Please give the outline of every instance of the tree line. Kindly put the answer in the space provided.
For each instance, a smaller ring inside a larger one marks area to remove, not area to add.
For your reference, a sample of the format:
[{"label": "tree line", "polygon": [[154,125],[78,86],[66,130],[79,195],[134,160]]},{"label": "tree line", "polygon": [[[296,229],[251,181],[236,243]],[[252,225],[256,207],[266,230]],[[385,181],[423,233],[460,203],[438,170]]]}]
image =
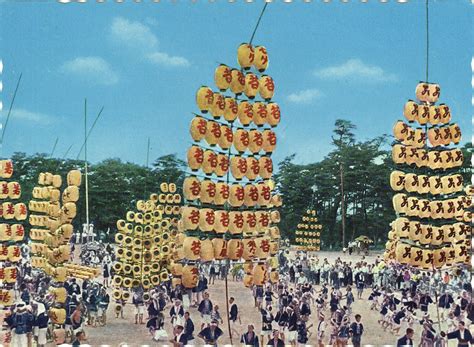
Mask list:
[{"label": "tree line", "polygon": [[[391,158],[390,146],[392,138],[386,135],[363,141],[358,140],[354,134],[356,126],[348,120],[337,120],[333,131],[332,149],[321,161],[303,165],[294,163],[295,155],[288,156],[279,163],[275,178],[276,186],[283,198],[280,228],[283,237],[293,240],[296,227],[307,208],[316,209],[319,222],[323,227],[321,234],[321,249],[340,248],[359,235],[366,235],[375,241],[376,245],[381,246],[386,242],[390,222],[395,218],[392,206],[392,192],[389,181],[390,174],[395,168]],[[158,158],[148,167],[113,158],[90,164],[88,168],[90,222],[94,224],[96,230],[104,232],[110,229],[109,240],[113,237],[117,220],[124,217],[126,212],[135,205],[136,200],[147,199],[150,193],[158,192],[160,182],[176,183],[180,189],[185,176],[186,164],[173,153]],[[22,200],[26,203],[31,199],[32,189],[37,184],[39,172],[49,172],[65,176],[70,169],[84,168],[84,162],[79,160],[51,158],[46,154],[28,155],[24,153],[15,153],[12,157],[15,170],[14,178],[22,183]],[[83,183],[78,204],[78,214],[75,220],[75,227],[81,230],[86,219],[85,212],[85,191]],[[471,143],[466,143],[462,148],[464,153],[465,161],[461,171],[466,182],[470,182],[471,172],[470,157],[472,149]]]}]

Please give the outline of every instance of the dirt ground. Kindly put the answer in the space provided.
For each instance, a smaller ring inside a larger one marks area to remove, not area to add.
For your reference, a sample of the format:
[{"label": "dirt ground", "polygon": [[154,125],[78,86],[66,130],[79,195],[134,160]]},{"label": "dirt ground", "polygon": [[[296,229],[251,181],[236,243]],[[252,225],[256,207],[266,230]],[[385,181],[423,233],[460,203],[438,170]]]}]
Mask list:
[{"label": "dirt ground", "polygon": [[[106,327],[86,327],[86,331],[88,343],[95,346],[99,345],[122,346],[158,346],[169,345],[168,340],[158,343],[151,341],[151,336],[144,325],[135,325],[132,304],[126,305],[125,310],[125,319],[115,318],[114,308],[115,304],[111,303],[107,314],[108,320]],[[388,332],[384,331],[378,323],[379,313],[369,309],[367,300],[370,290],[365,290],[363,300],[356,300],[353,306],[353,315],[357,313],[361,314],[365,330],[362,340],[362,345],[394,345],[401,335],[395,336]],[[261,315],[254,306],[254,302],[251,291],[243,286],[242,282],[235,282],[230,279],[228,283],[229,289],[229,296],[235,297],[241,315],[242,325],[237,327],[240,333],[246,331],[247,324],[254,323],[257,333],[261,327]],[[217,281],[209,289],[211,300],[219,305],[221,315],[225,310],[225,293],[223,281]],[[356,262],[361,260],[361,256],[354,255],[350,256],[334,252],[319,252],[318,256],[322,259],[326,257],[331,262],[339,256],[342,260]],[[202,346],[203,342],[196,336],[201,322],[196,308],[190,308],[191,316],[195,325],[195,344]],[[317,326],[316,308],[312,307],[313,312],[309,324],[313,323],[314,327],[310,329],[311,336],[308,345],[317,345],[315,330]],[[230,344],[226,320],[224,316],[224,324],[220,326],[226,334],[219,340],[219,345]],[[165,310],[166,324],[165,328],[171,337],[171,328],[169,316],[169,304]],[[418,343],[421,331],[419,326],[416,326],[415,335],[415,343]],[[376,254],[366,257],[366,261],[372,262]],[[435,305],[431,305],[433,309],[430,317],[436,317]],[[234,337],[233,344],[238,344],[239,340]],[[401,332],[407,327],[402,324]],[[330,316],[329,312],[325,312],[326,317]],[[455,346],[453,341],[448,345]],[[325,343],[329,343],[326,338]]]}]

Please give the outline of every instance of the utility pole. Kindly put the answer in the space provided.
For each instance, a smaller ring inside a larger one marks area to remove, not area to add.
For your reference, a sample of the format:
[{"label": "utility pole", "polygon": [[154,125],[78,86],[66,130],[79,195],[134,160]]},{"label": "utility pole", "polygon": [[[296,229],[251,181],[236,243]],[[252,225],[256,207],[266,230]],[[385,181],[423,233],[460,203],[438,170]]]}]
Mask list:
[{"label": "utility pole", "polygon": [[340,165],[340,176],[341,184],[340,182],[341,196],[341,203],[342,223],[342,246],[344,249],[345,245],[345,206],[344,187],[344,174],[342,161],[340,159],[339,167]]}]

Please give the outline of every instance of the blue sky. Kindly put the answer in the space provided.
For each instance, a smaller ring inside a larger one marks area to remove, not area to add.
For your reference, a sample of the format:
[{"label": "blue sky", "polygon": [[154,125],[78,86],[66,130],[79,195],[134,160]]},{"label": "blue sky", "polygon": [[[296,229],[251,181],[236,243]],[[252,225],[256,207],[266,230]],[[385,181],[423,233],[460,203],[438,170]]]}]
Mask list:
[{"label": "blue sky", "polygon": [[[4,64],[1,119],[3,123],[20,71],[23,78],[5,138],[2,156],[18,151],[30,153],[51,151],[55,138],[59,137],[56,153],[61,158],[69,146],[73,144],[69,157],[75,158],[83,138],[83,101],[88,98],[90,124],[102,105],[105,110],[90,139],[88,157],[94,162],[110,157],[116,157],[141,164],[145,164],[147,137],[151,138],[151,158],[173,152],[184,158],[190,139],[188,128],[192,112],[196,112],[195,92],[200,85],[213,85],[214,68],[220,63],[236,66],[236,49],[240,43],[248,41],[263,3],[192,2],[188,1],[152,3],[99,4],[18,3],[3,1],[0,5],[0,57]],[[406,4],[372,2],[365,4],[355,1],[351,3],[273,3],[268,6],[253,43],[267,46],[270,62],[268,72],[276,82],[275,100],[282,108],[282,124],[276,129],[280,139],[274,156],[277,162],[292,153],[297,153],[296,162],[306,163],[319,160],[330,150],[331,132],[335,119],[347,118],[356,124],[358,138],[365,139],[391,132],[393,123],[403,116],[401,110],[406,99],[413,98],[416,84],[425,77],[425,46],[424,1],[412,1]],[[471,133],[471,51],[472,43],[471,6],[468,1],[437,1],[430,4],[430,81],[441,83],[441,101],[451,106],[454,121],[459,123],[467,141]]]}]

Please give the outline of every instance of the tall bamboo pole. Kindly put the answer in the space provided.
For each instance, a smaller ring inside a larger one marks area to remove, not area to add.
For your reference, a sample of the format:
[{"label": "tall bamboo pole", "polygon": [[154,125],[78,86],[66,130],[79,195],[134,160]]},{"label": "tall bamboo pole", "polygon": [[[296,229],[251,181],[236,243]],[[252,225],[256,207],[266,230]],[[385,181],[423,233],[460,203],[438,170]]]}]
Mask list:
[{"label": "tall bamboo pole", "polygon": [[86,214],[86,224],[87,232],[89,229],[89,206],[88,185],[88,172],[87,151],[87,99],[85,99],[84,106],[84,156],[85,164],[84,162],[85,182],[85,192]]}]

